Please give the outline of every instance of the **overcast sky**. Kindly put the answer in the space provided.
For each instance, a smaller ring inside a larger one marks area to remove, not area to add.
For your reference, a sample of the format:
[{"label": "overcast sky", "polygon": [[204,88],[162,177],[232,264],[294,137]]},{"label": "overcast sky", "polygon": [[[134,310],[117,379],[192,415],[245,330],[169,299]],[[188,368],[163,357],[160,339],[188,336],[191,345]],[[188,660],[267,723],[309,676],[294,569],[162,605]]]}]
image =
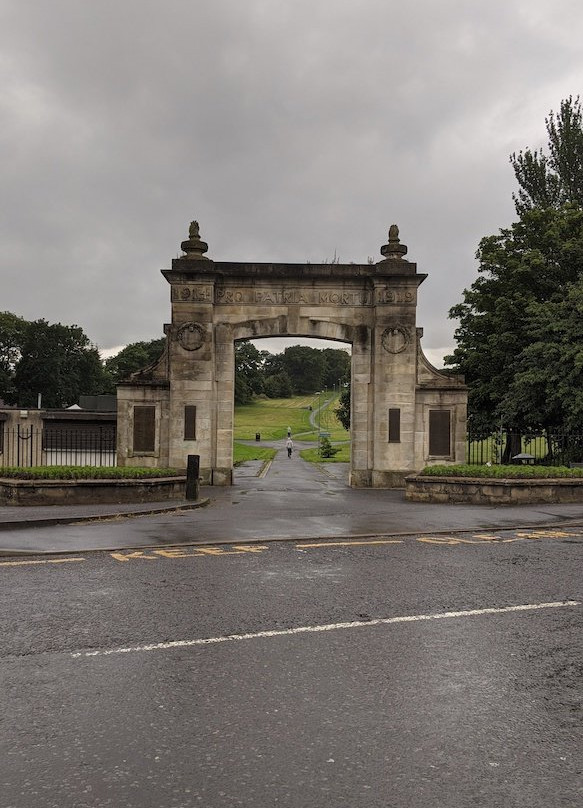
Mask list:
[{"label": "overcast sky", "polygon": [[178,255],[190,221],[197,218],[213,259],[271,261],[378,260],[390,224],[397,223],[410,260],[430,276],[420,288],[417,323],[424,328],[423,348],[435,364],[453,347],[454,324],[446,314],[476,277],[475,252],[480,238],[512,223],[515,181],[508,157],[512,151],[546,144],[544,119],[565,97],[583,90],[582,0],[295,0],[0,0],[0,114],[1,176],[0,258],[2,298],[0,308],[27,318],[80,325],[102,351],[159,336],[170,317],[169,287],[158,271]]}]

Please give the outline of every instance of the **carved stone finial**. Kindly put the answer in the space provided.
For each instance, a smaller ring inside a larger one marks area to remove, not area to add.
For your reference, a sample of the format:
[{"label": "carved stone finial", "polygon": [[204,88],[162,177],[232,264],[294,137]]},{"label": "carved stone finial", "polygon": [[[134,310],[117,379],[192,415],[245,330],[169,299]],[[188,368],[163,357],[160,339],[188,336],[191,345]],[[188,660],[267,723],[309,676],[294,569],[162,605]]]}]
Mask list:
[{"label": "carved stone finial", "polygon": [[399,234],[399,229],[396,224],[392,224],[389,229],[388,234],[388,244],[383,245],[380,250],[381,254],[385,256],[385,260],[408,260],[404,258],[408,250],[407,246],[400,243]]},{"label": "carved stone finial", "polygon": [[199,229],[199,225],[197,221],[191,221],[189,229],[189,238],[181,243],[182,250],[186,253],[185,258],[195,260],[201,260],[206,261],[211,260],[207,257],[203,255],[208,249],[208,244],[200,239]]}]

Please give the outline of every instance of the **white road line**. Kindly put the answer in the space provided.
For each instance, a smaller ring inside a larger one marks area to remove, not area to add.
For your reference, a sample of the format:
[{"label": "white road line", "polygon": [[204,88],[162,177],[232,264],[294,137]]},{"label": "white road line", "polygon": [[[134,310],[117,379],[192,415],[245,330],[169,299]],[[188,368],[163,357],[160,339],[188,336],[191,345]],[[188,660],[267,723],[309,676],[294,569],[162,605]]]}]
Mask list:
[{"label": "white road line", "polygon": [[127,653],[136,653],[214,644],[235,641],[277,637],[345,629],[361,628],[380,625],[476,616],[576,606],[581,605],[579,601],[569,600],[565,601],[477,609],[471,610],[401,616],[349,622],[300,627],[281,630],[270,630],[244,634],[235,634],[216,637],[172,641],[119,648],[71,653],[73,658],[103,656]]}]

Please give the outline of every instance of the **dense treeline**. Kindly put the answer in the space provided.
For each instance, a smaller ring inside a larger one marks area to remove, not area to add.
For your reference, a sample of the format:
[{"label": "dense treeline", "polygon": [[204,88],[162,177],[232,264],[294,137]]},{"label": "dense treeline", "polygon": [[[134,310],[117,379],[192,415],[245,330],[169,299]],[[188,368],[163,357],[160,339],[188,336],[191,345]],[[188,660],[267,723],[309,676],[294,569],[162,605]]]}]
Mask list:
[{"label": "dense treeline", "polygon": [[131,374],[156,360],[163,350],[165,338],[130,344],[113,357],[103,361],[97,348],[78,325],[52,324],[43,319],[29,321],[10,312],[0,312],[0,401],[5,404],[26,407],[36,407],[40,398],[41,406],[47,408],[65,408],[77,403],[81,395],[115,394],[116,384]]},{"label": "dense treeline", "polygon": [[0,397],[5,403],[25,407],[37,406],[40,394],[43,407],[67,407],[77,402],[81,394],[93,395],[105,392],[108,385],[108,377],[97,349],[78,325],[51,324],[42,319],[31,322],[9,312],[2,312],[0,316]]},{"label": "dense treeline", "polygon": [[479,278],[463,294],[463,301],[450,309],[450,316],[460,321],[455,334],[458,346],[445,362],[464,375],[470,386],[469,411],[473,434],[488,435],[502,426],[510,436],[504,460],[520,450],[521,435],[543,430],[550,436],[560,431],[583,434],[583,120],[580,99],[568,98],[561,103],[560,111],[547,117],[548,152],[528,149],[510,157],[519,189],[514,198],[518,220],[511,226],[481,240],[477,253]]},{"label": "dense treeline", "polygon": [[318,349],[297,345],[286,348],[282,353],[272,354],[266,351],[260,351],[251,343],[247,341],[236,342],[235,351],[235,403],[240,404],[250,403],[254,396],[264,395],[270,398],[285,398],[297,394],[304,394],[316,392],[325,388],[334,389],[350,381],[350,355],[343,349]]},{"label": "dense treeline", "polygon": [[[116,385],[134,373],[155,362],[163,354],[165,337],[129,344],[114,356],[103,361],[97,348],[78,325],[51,324],[44,320],[29,321],[9,312],[1,312],[0,317],[0,401],[6,404],[24,407],[36,407],[40,398],[42,407],[55,408],[68,407],[79,402],[80,395],[115,394]],[[327,387],[331,389],[350,380],[350,356],[346,351],[331,349],[319,350],[298,345],[290,347],[280,354],[259,351],[252,343],[244,341],[235,345],[235,398],[237,403],[248,403],[254,396],[263,395],[274,398],[314,392]]]}]

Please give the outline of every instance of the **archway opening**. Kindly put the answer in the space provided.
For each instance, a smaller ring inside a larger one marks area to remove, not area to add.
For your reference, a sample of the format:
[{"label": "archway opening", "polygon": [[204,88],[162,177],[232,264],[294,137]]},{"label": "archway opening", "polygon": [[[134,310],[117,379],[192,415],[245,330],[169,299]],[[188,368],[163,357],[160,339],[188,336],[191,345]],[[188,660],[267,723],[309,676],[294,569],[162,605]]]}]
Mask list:
[{"label": "archway opening", "polygon": [[349,423],[352,345],[344,341],[300,336],[235,339],[233,452],[236,480],[238,466],[248,460],[268,460],[275,451],[283,451],[288,438],[292,439],[295,456],[299,454],[304,460],[350,464],[351,448]]}]

